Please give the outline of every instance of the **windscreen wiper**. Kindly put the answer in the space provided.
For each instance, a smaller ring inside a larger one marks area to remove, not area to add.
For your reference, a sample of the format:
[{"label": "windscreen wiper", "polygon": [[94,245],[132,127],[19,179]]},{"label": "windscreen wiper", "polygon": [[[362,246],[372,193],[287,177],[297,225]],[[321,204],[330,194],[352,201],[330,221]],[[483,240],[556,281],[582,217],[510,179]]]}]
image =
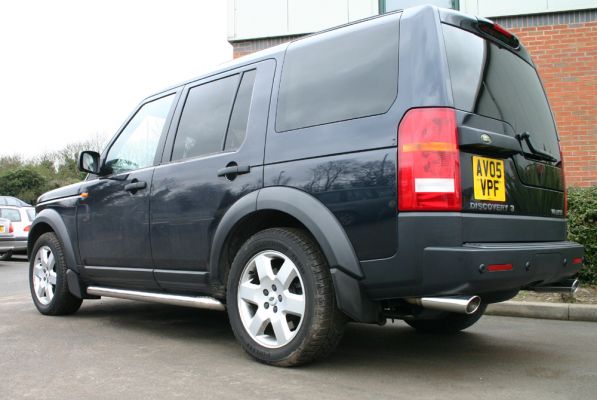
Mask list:
[{"label": "windscreen wiper", "polygon": [[522,141],[525,141],[528,147],[532,154],[532,156],[538,159],[553,162],[559,161],[548,153],[540,150],[534,147],[531,141],[530,135],[528,132],[524,132],[521,134],[516,134],[516,138],[522,145]]}]

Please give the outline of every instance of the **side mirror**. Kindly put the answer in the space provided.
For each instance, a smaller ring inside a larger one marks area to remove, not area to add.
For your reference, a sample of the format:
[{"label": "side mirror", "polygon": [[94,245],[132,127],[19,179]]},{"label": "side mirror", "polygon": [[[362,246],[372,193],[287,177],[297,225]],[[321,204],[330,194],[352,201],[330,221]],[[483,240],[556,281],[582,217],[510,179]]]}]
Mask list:
[{"label": "side mirror", "polygon": [[78,169],[83,172],[94,174],[99,174],[99,169],[100,154],[94,151],[84,151],[79,154]]}]

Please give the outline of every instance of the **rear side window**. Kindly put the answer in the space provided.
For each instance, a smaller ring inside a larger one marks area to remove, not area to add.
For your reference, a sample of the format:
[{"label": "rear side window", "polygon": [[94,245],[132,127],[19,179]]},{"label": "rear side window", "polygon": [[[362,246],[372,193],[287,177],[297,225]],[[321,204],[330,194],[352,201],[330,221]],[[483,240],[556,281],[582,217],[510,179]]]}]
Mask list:
[{"label": "rear side window", "polygon": [[19,222],[21,221],[21,217],[19,211],[15,209],[4,208],[0,208],[0,218],[4,218],[9,220],[12,222]]},{"label": "rear side window", "polygon": [[231,116],[225,143],[225,151],[237,150],[245,139],[249,113],[252,95],[256,72],[256,69],[243,73],[236,97]]},{"label": "rear side window", "polygon": [[455,107],[459,109],[504,121],[510,124],[518,135],[528,131],[535,145],[559,160],[560,156],[556,129],[548,103],[536,70],[525,61],[508,50],[469,32],[446,24],[442,24],[445,41]]},{"label": "rear side window", "polygon": [[276,126],[276,131],[284,131],[384,113],[388,111],[397,96],[398,73],[399,13],[334,30],[294,42],[288,46],[284,62],[279,93]]},{"label": "rear side window", "polygon": [[254,83],[257,70],[250,70],[244,72],[194,87],[189,90],[179,124],[172,155],[172,161],[216,153],[224,150],[231,151],[238,149],[245,139]]},{"label": "rear side window", "polygon": [[239,80],[238,74],[190,88],[188,93],[178,127],[172,155],[172,160],[182,159],[215,153],[221,151],[233,103]]}]

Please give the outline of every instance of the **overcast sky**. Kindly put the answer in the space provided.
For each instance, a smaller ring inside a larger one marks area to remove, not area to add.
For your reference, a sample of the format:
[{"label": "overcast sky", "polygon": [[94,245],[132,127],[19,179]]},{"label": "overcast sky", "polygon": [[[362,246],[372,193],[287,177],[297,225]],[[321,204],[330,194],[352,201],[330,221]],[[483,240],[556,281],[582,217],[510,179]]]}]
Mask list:
[{"label": "overcast sky", "polygon": [[19,154],[28,158],[49,151],[60,149],[67,143],[86,140],[99,133],[110,138],[140,100],[158,90],[193,77],[232,58],[232,49],[226,39],[227,34],[226,1],[192,0],[94,0],[15,0],[0,2],[0,156]]}]

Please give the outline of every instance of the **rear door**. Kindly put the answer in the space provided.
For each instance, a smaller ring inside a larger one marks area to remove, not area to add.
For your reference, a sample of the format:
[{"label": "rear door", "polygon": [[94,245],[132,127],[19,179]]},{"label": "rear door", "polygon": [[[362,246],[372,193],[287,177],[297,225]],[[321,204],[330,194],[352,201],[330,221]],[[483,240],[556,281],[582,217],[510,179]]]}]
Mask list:
[{"label": "rear door", "polygon": [[155,266],[155,277],[161,287],[168,290],[183,290],[201,291],[207,283],[210,247],[214,232],[220,220],[230,206],[241,197],[263,186],[263,160],[267,114],[275,65],[275,60],[267,60],[240,68],[190,84],[184,89],[165,148],[163,164],[156,169],[153,179],[151,195],[151,244]]},{"label": "rear door", "polygon": [[524,48],[513,49],[505,44],[451,25],[442,24],[455,107],[458,111],[463,195],[463,211],[467,212],[564,218],[564,183],[559,141],[554,121],[547,99],[537,72],[530,60],[520,55]]}]

